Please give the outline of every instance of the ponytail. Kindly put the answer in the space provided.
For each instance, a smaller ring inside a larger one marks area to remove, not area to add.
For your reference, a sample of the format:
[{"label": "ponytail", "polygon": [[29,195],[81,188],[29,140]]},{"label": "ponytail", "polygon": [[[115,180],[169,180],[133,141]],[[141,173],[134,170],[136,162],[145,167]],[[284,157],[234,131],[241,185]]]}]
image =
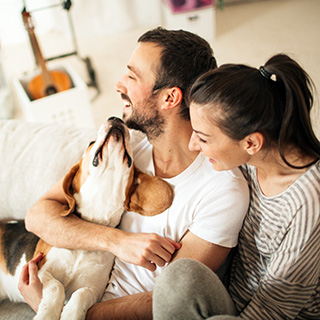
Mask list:
[{"label": "ponytail", "polygon": [[293,60],[286,55],[282,54],[278,54],[267,61],[264,67],[269,74],[274,74],[277,82],[282,83],[285,96],[283,115],[281,123],[278,141],[278,148],[281,156],[284,162],[291,167],[296,168],[304,168],[310,166],[311,163],[301,167],[294,166],[287,162],[283,153],[283,147],[287,145],[293,145],[299,149],[304,154],[316,158],[315,162],[320,158],[320,144],[312,128],[310,114],[313,104],[313,97],[312,92],[314,88],[314,84],[306,72]]}]

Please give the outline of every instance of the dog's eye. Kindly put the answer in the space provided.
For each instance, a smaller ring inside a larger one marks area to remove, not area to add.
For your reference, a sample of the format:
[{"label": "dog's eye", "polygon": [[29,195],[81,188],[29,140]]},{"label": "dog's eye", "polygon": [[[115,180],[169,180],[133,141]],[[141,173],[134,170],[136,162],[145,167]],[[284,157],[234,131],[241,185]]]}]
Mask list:
[{"label": "dog's eye", "polygon": [[95,143],[95,141],[91,141],[87,146],[84,151],[82,157],[83,158],[86,154],[88,150],[88,149],[91,145]]},{"label": "dog's eye", "polygon": [[87,148],[91,146],[91,145],[95,143],[95,141],[91,141],[88,145]]}]

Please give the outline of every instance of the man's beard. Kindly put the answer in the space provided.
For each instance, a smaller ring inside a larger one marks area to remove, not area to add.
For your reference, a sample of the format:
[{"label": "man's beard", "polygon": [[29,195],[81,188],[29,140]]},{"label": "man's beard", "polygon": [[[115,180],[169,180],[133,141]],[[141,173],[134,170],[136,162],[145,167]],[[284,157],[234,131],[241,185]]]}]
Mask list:
[{"label": "man's beard", "polygon": [[[123,113],[123,119],[128,128],[138,130],[146,134],[149,140],[154,139],[160,136],[164,131],[165,125],[165,121],[164,117],[160,115],[157,109],[157,105],[155,97],[151,95],[146,102],[144,102],[145,106],[144,107],[145,113],[139,114],[137,113],[135,108],[131,107],[132,111],[131,115],[127,117],[127,115]],[[130,101],[129,97],[127,100]]]}]

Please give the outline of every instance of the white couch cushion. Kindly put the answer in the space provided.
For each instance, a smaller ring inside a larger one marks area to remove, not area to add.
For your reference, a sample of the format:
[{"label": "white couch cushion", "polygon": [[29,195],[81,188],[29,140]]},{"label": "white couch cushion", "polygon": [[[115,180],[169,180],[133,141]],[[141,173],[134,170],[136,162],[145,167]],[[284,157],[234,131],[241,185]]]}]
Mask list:
[{"label": "white couch cushion", "polygon": [[86,128],[76,128],[55,124],[44,124],[25,122],[21,120],[4,120],[0,122],[0,218],[17,218],[22,219],[31,205],[68,171],[71,166],[79,161],[88,143],[96,138],[97,130]]}]

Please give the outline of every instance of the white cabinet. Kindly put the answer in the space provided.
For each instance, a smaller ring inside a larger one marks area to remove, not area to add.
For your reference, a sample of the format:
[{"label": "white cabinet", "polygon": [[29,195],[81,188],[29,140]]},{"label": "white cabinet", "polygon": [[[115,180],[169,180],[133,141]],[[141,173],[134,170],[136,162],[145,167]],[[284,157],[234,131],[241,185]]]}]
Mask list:
[{"label": "white cabinet", "polygon": [[189,11],[183,12],[175,12],[167,3],[163,1],[162,4],[163,22],[163,26],[168,29],[183,29],[192,32],[201,36],[204,38],[212,45],[215,39],[215,8],[213,5],[208,7],[198,8]]},{"label": "white cabinet", "polygon": [[93,115],[91,108],[87,86],[79,76],[69,65],[65,64],[60,70],[66,72],[70,77],[72,82],[72,86],[70,89],[47,96],[33,101],[29,96],[27,87],[29,82],[35,75],[31,75],[20,79],[14,79],[14,86],[17,98],[25,119],[25,120],[33,122],[41,122],[58,123],[72,126],[83,127],[95,127]]}]

